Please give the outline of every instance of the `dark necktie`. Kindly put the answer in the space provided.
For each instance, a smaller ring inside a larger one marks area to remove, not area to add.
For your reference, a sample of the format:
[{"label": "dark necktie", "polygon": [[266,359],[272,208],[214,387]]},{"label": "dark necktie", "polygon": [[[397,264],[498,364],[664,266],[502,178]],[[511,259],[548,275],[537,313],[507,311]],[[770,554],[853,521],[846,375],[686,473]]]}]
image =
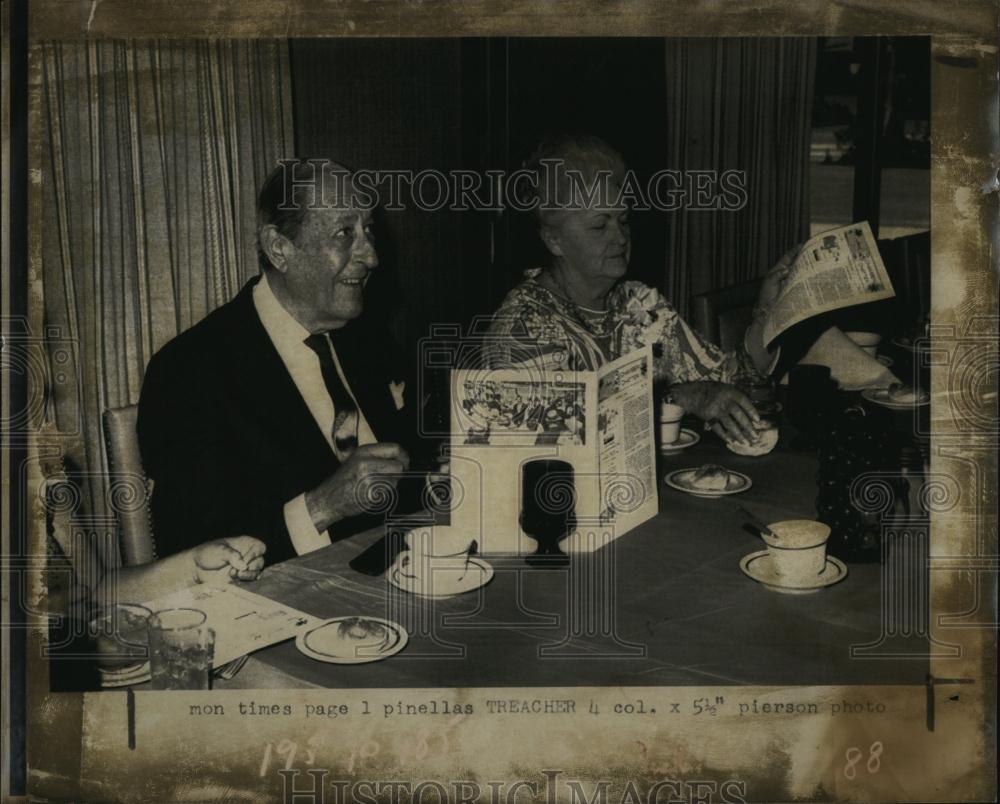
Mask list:
[{"label": "dark necktie", "polygon": [[335,413],[333,431],[334,451],[338,459],[342,462],[348,458],[358,444],[358,431],[359,415],[355,403],[340,377],[336,366],[331,348],[331,341],[327,334],[311,334],[304,342],[313,350],[319,358],[323,380],[333,402]]}]

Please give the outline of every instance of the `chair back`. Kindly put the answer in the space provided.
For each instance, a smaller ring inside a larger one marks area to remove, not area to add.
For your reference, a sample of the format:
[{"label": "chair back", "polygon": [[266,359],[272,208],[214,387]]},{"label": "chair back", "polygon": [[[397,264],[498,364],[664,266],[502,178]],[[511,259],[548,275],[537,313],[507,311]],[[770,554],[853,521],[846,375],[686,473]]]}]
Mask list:
[{"label": "chair back", "polygon": [[707,340],[719,346],[726,351],[735,350],[741,344],[745,332],[752,320],[753,307],[756,301],[759,287],[759,279],[692,296],[692,325]]},{"label": "chair back", "polygon": [[143,469],[136,428],[138,406],[132,405],[103,411],[102,421],[108,462],[110,488],[109,497],[117,521],[119,545],[123,566],[131,566],[147,563],[156,559],[150,507],[151,484]]}]

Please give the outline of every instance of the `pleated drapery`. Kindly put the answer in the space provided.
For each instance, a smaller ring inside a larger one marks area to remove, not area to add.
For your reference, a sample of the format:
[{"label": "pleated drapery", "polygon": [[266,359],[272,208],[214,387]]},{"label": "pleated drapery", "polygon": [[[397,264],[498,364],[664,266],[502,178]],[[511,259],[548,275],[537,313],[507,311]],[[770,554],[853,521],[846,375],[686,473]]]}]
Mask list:
[{"label": "pleated drapery", "polygon": [[288,45],[281,41],[128,41],[42,44],[43,112],[43,221],[42,250],[45,322],[50,338],[73,343],[70,350],[50,348],[61,364],[51,366],[52,382],[47,399],[46,420],[68,436],[65,459],[71,475],[77,477],[86,513],[97,516],[109,513],[100,411],[137,402],[147,361],[160,346],[232,297],[257,268],[255,237],[255,192],[279,158],[293,155],[293,136]]},{"label": "pleated drapery", "polygon": [[752,280],[773,265],[787,249],[806,238],[809,232],[808,174],[816,51],[815,38],[770,38],[666,39],[668,166],[678,170],[744,171],[747,202],[739,211],[681,209],[669,215],[665,289],[683,315],[687,315],[691,295]]}]

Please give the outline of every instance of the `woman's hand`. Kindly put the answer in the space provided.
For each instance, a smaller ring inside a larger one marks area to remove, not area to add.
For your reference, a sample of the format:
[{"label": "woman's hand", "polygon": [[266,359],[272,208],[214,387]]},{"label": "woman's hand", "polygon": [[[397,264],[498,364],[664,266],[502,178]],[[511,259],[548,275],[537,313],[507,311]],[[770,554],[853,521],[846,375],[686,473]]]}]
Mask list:
[{"label": "woman's hand", "polygon": [[677,404],[704,420],[721,439],[741,443],[750,443],[755,439],[757,431],[762,425],[758,414],[749,398],[736,388],[728,384],[712,381],[701,381],[675,385],[670,388],[670,392]]},{"label": "woman's hand", "polygon": [[195,583],[228,583],[235,580],[248,581],[256,580],[264,566],[264,554],[267,546],[259,539],[245,535],[237,537],[229,537],[208,542],[193,549],[192,556],[195,567]]},{"label": "woman's hand", "polygon": [[746,333],[744,341],[745,348],[758,372],[765,376],[773,368],[777,358],[774,353],[765,346],[763,336],[764,324],[773,306],[781,292],[788,278],[794,260],[800,251],[800,247],[796,246],[785,253],[779,262],[765,274],[762,279],[757,301],[753,311],[753,319]]}]

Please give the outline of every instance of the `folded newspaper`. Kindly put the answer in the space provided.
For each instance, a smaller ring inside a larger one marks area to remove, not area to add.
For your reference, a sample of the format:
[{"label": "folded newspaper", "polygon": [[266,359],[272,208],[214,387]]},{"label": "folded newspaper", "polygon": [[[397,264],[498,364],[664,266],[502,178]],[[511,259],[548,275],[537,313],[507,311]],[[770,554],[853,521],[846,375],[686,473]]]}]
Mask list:
[{"label": "folded newspaper", "polygon": [[895,293],[868,222],[863,221],[827,231],[808,240],[801,248],[778,297],[772,306],[763,329],[764,345],[768,346],[782,333],[798,323],[825,312],[893,297]]}]

